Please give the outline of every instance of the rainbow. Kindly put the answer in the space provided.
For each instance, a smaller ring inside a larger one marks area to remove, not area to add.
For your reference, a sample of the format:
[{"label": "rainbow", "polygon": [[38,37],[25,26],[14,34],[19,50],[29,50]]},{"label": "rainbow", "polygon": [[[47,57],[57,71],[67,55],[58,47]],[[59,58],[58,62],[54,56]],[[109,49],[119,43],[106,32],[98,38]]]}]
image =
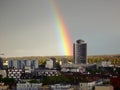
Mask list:
[{"label": "rainbow", "polygon": [[55,4],[55,0],[50,0],[51,2],[50,1],[52,8],[52,10],[54,14],[56,26],[57,33],[60,34],[58,36],[59,40],[58,41],[60,40],[59,44],[60,46],[60,50],[61,50],[63,55],[71,56],[73,54],[72,51],[72,44],[69,34],[68,30],[65,24],[61,14],[58,8],[56,2]]}]

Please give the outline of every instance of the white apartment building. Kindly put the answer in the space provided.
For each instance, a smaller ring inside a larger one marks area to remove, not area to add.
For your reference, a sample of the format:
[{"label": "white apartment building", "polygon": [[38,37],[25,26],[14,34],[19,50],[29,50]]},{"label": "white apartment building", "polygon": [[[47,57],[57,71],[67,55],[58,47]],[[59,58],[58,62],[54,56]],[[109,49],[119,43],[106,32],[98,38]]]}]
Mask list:
[{"label": "white apartment building", "polygon": [[50,59],[46,61],[46,63],[45,67],[51,69],[55,68],[56,63],[56,59],[54,58],[50,58]]},{"label": "white apartment building", "polygon": [[17,83],[17,90],[40,90],[40,87],[42,87],[42,83],[37,83],[39,84],[35,83]]},{"label": "white apartment building", "polygon": [[84,66],[80,64],[64,64],[62,65],[61,66],[61,71],[64,72],[81,72],[81,73],[85,72],[86,69],[85,66]]},{"label": "white apartment building", "polygon": [[103,61],[101,61],[97,62],[97,67],[108,67],[112,66],[111,63],[111,61],[107,60]]},{"label": "white apartment building", "polygon": [[79,90],[93,90],[93,89],[95,86],[96,82],[94,81],[92,82],[83,82],[79,83]]},{"label": "white apartment building", "polygon": [[38,60],[8,60],[8,67],[11,68],[12,67],[13,68],[17,68],[22,69],[26,67],[29,67],[33,69],[38,68]]},{"label": "white apartment building", "polygon": [[51,60],[47,60],[46,63],[45,67],[51,69],[53,68],[53,60],[49,59]]},{"label": "white apartment building", "polygon": [[67,85],[55,84],[56,85],[51,85],[50,88],[50,90],[71,90],[71,85]]}]

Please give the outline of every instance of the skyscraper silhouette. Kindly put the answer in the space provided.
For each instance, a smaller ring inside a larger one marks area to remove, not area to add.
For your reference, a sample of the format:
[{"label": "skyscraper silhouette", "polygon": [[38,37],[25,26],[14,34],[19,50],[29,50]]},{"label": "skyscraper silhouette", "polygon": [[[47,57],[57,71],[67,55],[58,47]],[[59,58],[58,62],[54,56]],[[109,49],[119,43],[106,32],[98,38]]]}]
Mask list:
[{"label": "skyscraper silhouette", "polygon": [[78,40],[77,39],[76,43],[73,44],[73,51],[74,63],[77,64],[86,64],[87,62],[87,44],[83,41],[85,40],[80,40],[82,39]]}]

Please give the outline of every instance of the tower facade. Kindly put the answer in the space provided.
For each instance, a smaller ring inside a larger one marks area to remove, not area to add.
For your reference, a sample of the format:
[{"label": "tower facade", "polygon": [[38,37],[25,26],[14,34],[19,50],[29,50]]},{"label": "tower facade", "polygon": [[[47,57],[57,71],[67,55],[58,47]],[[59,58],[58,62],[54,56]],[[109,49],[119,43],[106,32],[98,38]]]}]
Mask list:
[{"label": "tower facade", "polygon": [[3,61],[1,57],[0,58],[0,70],[3,69]]},{"label": "tower facade", "polygon": [[77,64],[86,64],[87,62],[87,44],[83,41],[85,40],[77,40],[76,43],[73,44],[73,51],[74,63]]}]

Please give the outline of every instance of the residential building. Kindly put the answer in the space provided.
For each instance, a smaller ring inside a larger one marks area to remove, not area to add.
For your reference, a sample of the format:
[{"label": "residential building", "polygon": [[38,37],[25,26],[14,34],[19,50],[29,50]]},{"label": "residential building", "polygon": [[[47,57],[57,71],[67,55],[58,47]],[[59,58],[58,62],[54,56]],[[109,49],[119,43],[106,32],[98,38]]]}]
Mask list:
[{"label": "residential building", "polygon": [[113,86],[109,85],[105,86],[107,85],[102,85],[104,86],[101,85],[99,86],[95,86],[95,90],[114,90]]},{"label": "residential building", "polygon": [[33,69],[38,68],[38,60],[8,60],[8,68],[12,68],[10,67],[15,68],[17,68],[22,69],[26,67],[29,67]]},{"label": "residential building", "polygon": [[9,78],[13,78],[17,80],[17,81],[21,79],[21,75],[25,72],[24,71],[23,69],[8,69],[7,71],[7,75]]},{"label": "residential building", "polygon": [[120,88],[120,76],[119,78],[120,74],[119,76],[114,76],[110,78],[110,82],[112,86],[113,84],[114,90],[119,90]]},{"label": "residential building", "polygon": [[3,69],[3,62],[1,56],[0,59],[0,69]]},{"label": "residential building", "polygon": [[86,70],[85,66],[84,66],[80,64],[64,64],[62,65],[61,66],[61,71],[64,72],[81,72],[82,73],[86,71]]},{"label": "residential building", "polygon": [[4,84],[5,83],[0,83],[0,90],[9,90],[9,86]]},{"label": "residential building", "polygon": [[79,88],[80,86],[79,90],[93,90],[95,86],[96,82],[94,81],[90,82],[80,82],[79,84]]},{"label": "residential building", "polygon": [[45,66],[45,68],[53,69],[53,60],[49,59],[51,60],[47,60]]},{"label": "residential building", "polygon": [[42,87],[42,83],[17,83],[17,90],[42,90],[40,88]]},{"label": "residential building", "polygon": [[34,77],[45,76],[56,76],[60,75],[60,72],[56,70],[43,69],[37,69],[32,73],[36,76]]},{"label": "residential building", "polygon": [[109,60],[105,60],[103,61],[98,61],[97,63],[97,67],[111,67],[112,65],[111,66],[111,61]]},{"label": "residential building", "polygon": [[87,44],[82,40],[77,40],[76,43],[73,44],[73,53],[74,63],[77,64],[86,64],[87,62]]},{"label": "residential building", "polygon": [[45,67],[50,69],[54,69],[56,66],[56,59],[54,58],[50,58],[50,59],[46,61],[46,63]]},{"label": "residential building", "polygon": [[50,88],[50,90],[71,90],[71,85],[67,85],[55,84],[56,85],[51,85]]},{"label": "residential building", "polygon": [[67,58],[62,58],[60,62],[60,65],[67,64],[69,63]]},{"label": "residential building", "polygon": [[3,79],[4,78],[7,76],[6,70],[0,70],[0,76],[1,74]]}]

